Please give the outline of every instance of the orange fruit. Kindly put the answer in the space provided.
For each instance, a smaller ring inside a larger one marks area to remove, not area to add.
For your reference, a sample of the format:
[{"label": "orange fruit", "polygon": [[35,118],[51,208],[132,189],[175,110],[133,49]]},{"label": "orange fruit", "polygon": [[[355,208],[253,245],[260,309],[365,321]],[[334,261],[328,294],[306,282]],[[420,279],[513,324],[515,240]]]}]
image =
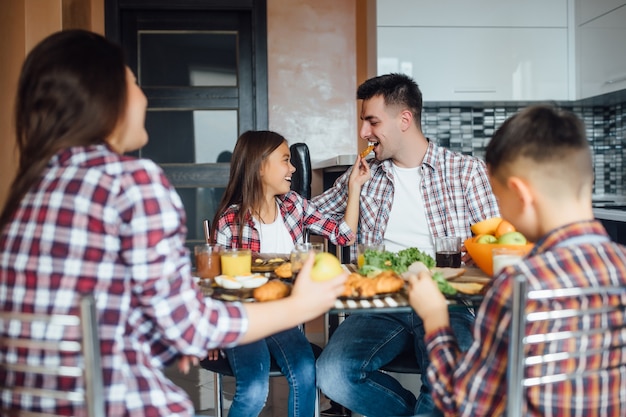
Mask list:
[{"label": "orange fruit", "polygon": [[498,225],[496,229],[494,234],[496,238],[500,238],[503,234],[516,231],[515,227],[509,222],[508,221],[503,219]]},{"label": "orange fruit", "polygon": [[502,220],[500,217],[495,217],[483,220],[470,226],[471,230],[475,235],[486,234],[494,234],[497,227]]}]

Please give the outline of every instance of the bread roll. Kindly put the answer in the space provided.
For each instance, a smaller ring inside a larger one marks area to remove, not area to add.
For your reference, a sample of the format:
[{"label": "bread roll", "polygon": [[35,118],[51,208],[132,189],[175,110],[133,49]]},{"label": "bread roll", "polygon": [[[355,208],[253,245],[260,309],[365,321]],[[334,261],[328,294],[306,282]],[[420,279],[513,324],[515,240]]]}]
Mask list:
[{"label": "bread roll", "polygon": [[259,287],[254,289],[253,296],[256,301],[262,302],[275,300],[283,298],[287,296],[290,291],[290,287],[286,284],[279,280],[272,280]]}]

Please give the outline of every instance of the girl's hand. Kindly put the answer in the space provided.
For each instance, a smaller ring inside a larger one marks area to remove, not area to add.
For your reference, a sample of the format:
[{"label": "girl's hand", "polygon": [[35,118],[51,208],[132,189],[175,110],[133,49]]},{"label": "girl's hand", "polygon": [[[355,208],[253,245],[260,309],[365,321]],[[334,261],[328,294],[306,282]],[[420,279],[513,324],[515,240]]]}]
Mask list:
[{"label": "girl's hand", "polygon": [[218,360],[220,357],[221,351],[218,349],[213,349],[209,351],[207,357],[208,360]]},{"label": "girl's hand", "polygon": [[196,366],[199,364],[199,360],[197,357],[193,356],[186,355],[181,357],[178,361],[177,366],[180,372],[186,375],[189,371],[191,366]]},{"label": "girl's hand", "polygon": [[356,186],[358,190],[371,178],[370,166],[365,159],[357,155],[357,158],[353,166],[349,179],[349,187],[353,187]]}]

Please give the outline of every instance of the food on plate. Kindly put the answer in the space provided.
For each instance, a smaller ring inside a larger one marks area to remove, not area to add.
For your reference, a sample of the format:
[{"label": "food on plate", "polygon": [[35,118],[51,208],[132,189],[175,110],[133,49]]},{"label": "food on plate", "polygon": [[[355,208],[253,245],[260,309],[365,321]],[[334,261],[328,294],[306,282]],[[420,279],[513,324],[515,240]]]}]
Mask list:
[{"label": "food on plate", "polygon": [[291,278],[292,276],[292,266],[290,262],[285,262],[280,265],[274,269],[274,273],[280,278]]},{"label": "food on plate", "polygon": [[391,293],[399,291],[400,289],[404,287],[405,281],[395,273],[391,271],[384,271],[374,278],[374,280],[376,283],[376,293]]},{"label": "food on plate", "polygon": [[428,269],[435,267],[435,261],[432,257],[416,248],[413,247],[402,250],[396,253],[388,251],[382,251],[366,250],[364,253],[364,265],[358,270],[362,275],[369,276],[376,276],[381,272],[387,270],[391,270],[399,274],[405,272],[412,263],[419,261],[425,264]]},{"label": "food on plate", "polygon": [[217,285],[223,288],[230,289],[252,288],[256,288],[264,284],[268,281],[268,277],[262,275],[256,274],[257,275],[237,276],[223,275],[219,275],[214,278]]},{"label": "food on plate", "polygon": [[442,275],[444,279],[449,280],[457,278],[461,276],[466,272],[465,268],[440,267],[439,267],[436,267],[430,270],[433,272],[440,272]]},{"label": "food on plate", "polygon": [[480,294],[484,288],[484,284],[477,283],[461,282],[450,282],[449,285],[457,291],[464,294],[473,295]]},{"label": "food on plate", "polygon": [[342,265],[338,258],[333,254],[326,252],[320,252],[315,255],[314,264],[311,271],[311,279],[314,281],[325,281],[336,277],[344,272]]},{"label": "food on plate", "polygon": [[285,283],[279,280],[272,280],[259,287],[254,289],[253,294],[254,299],[260,302],[271,301],[283,298],[287,296],[290,291],[290,287]]},{"label": "food on plate", "polygon": [[371,144],[373,145],[370,145],[361,152],[360,155],[361,158],[365,158],[370,152],[372,152],[375,147],[375,145]]},{"label": "food on plate", "polygon": [[495,232],[502,219],[501,217],[494,217],[481,221],[470,226],[472,232],[476,235],[486,234],[495,235]]},{"label": "food on plate", "polygon": [[448,295],[456,294],[456,290],[449,286],[441,270],[435,270],[435,260],[429,255],[411,246],[396,253],[385,251],[365,251],[364,256],[365,262],[363,266],[358,272],[369,277],[374,277],[384,271],[393,271],[396,275],[401,275],[408,271],[412,273],[418,273],[421,271],[428,271],[437,283],[441,292]]},{"label": "food on plate", "polygon": [[379,294],[384,294],[398,292],[404,287],[405,281],[392,271],[384,271],[374,277],[366,277],[357,273],[351,273],[347,278],[342,296],[347,297],[358,297],[365,298],[372,297]]}]

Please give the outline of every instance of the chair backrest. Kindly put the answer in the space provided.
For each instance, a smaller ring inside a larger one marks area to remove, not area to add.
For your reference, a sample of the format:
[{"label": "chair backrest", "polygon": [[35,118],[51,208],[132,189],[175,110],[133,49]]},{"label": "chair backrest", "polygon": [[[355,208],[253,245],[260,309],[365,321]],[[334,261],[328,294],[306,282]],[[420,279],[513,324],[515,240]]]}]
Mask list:
[{"label": "chair backrest", "polygon": [[309,149],[306,143],[295,143],[290,146],[291,158],[292,163],[296,169],[296,172],[292,175],[291,189],[307,199],[311,199],[311,193],[312,171]]},{"label": "chair backrest", "polygon": [[[507,417],[529,415],[529,401],[544,401],[552,396],[556,404],[574,404],[574,398],[584,398],[589,410],[601,410],[609,400],[613,411],[623,415],[626,406],[624,396],[615,395],[615,383],[621,381],[623,390],[623,376],[626,371],[626,286],[596,286],[592,287],[533,290],[526,289],[528,285],[525,276],[519,276],[514,279],[508,367],[508,394]],[[593,385],[598,389],[589,391]]]},{"label": "chair backrest", "polygon": [[74,409],[89,417],[104,417],[104,395],[98,331],[93,297],[89,296],[80,300],[80,315],[0,312],[0,414],[4,416],[52,416],[51,411],[62,404],[61,408]]}]

